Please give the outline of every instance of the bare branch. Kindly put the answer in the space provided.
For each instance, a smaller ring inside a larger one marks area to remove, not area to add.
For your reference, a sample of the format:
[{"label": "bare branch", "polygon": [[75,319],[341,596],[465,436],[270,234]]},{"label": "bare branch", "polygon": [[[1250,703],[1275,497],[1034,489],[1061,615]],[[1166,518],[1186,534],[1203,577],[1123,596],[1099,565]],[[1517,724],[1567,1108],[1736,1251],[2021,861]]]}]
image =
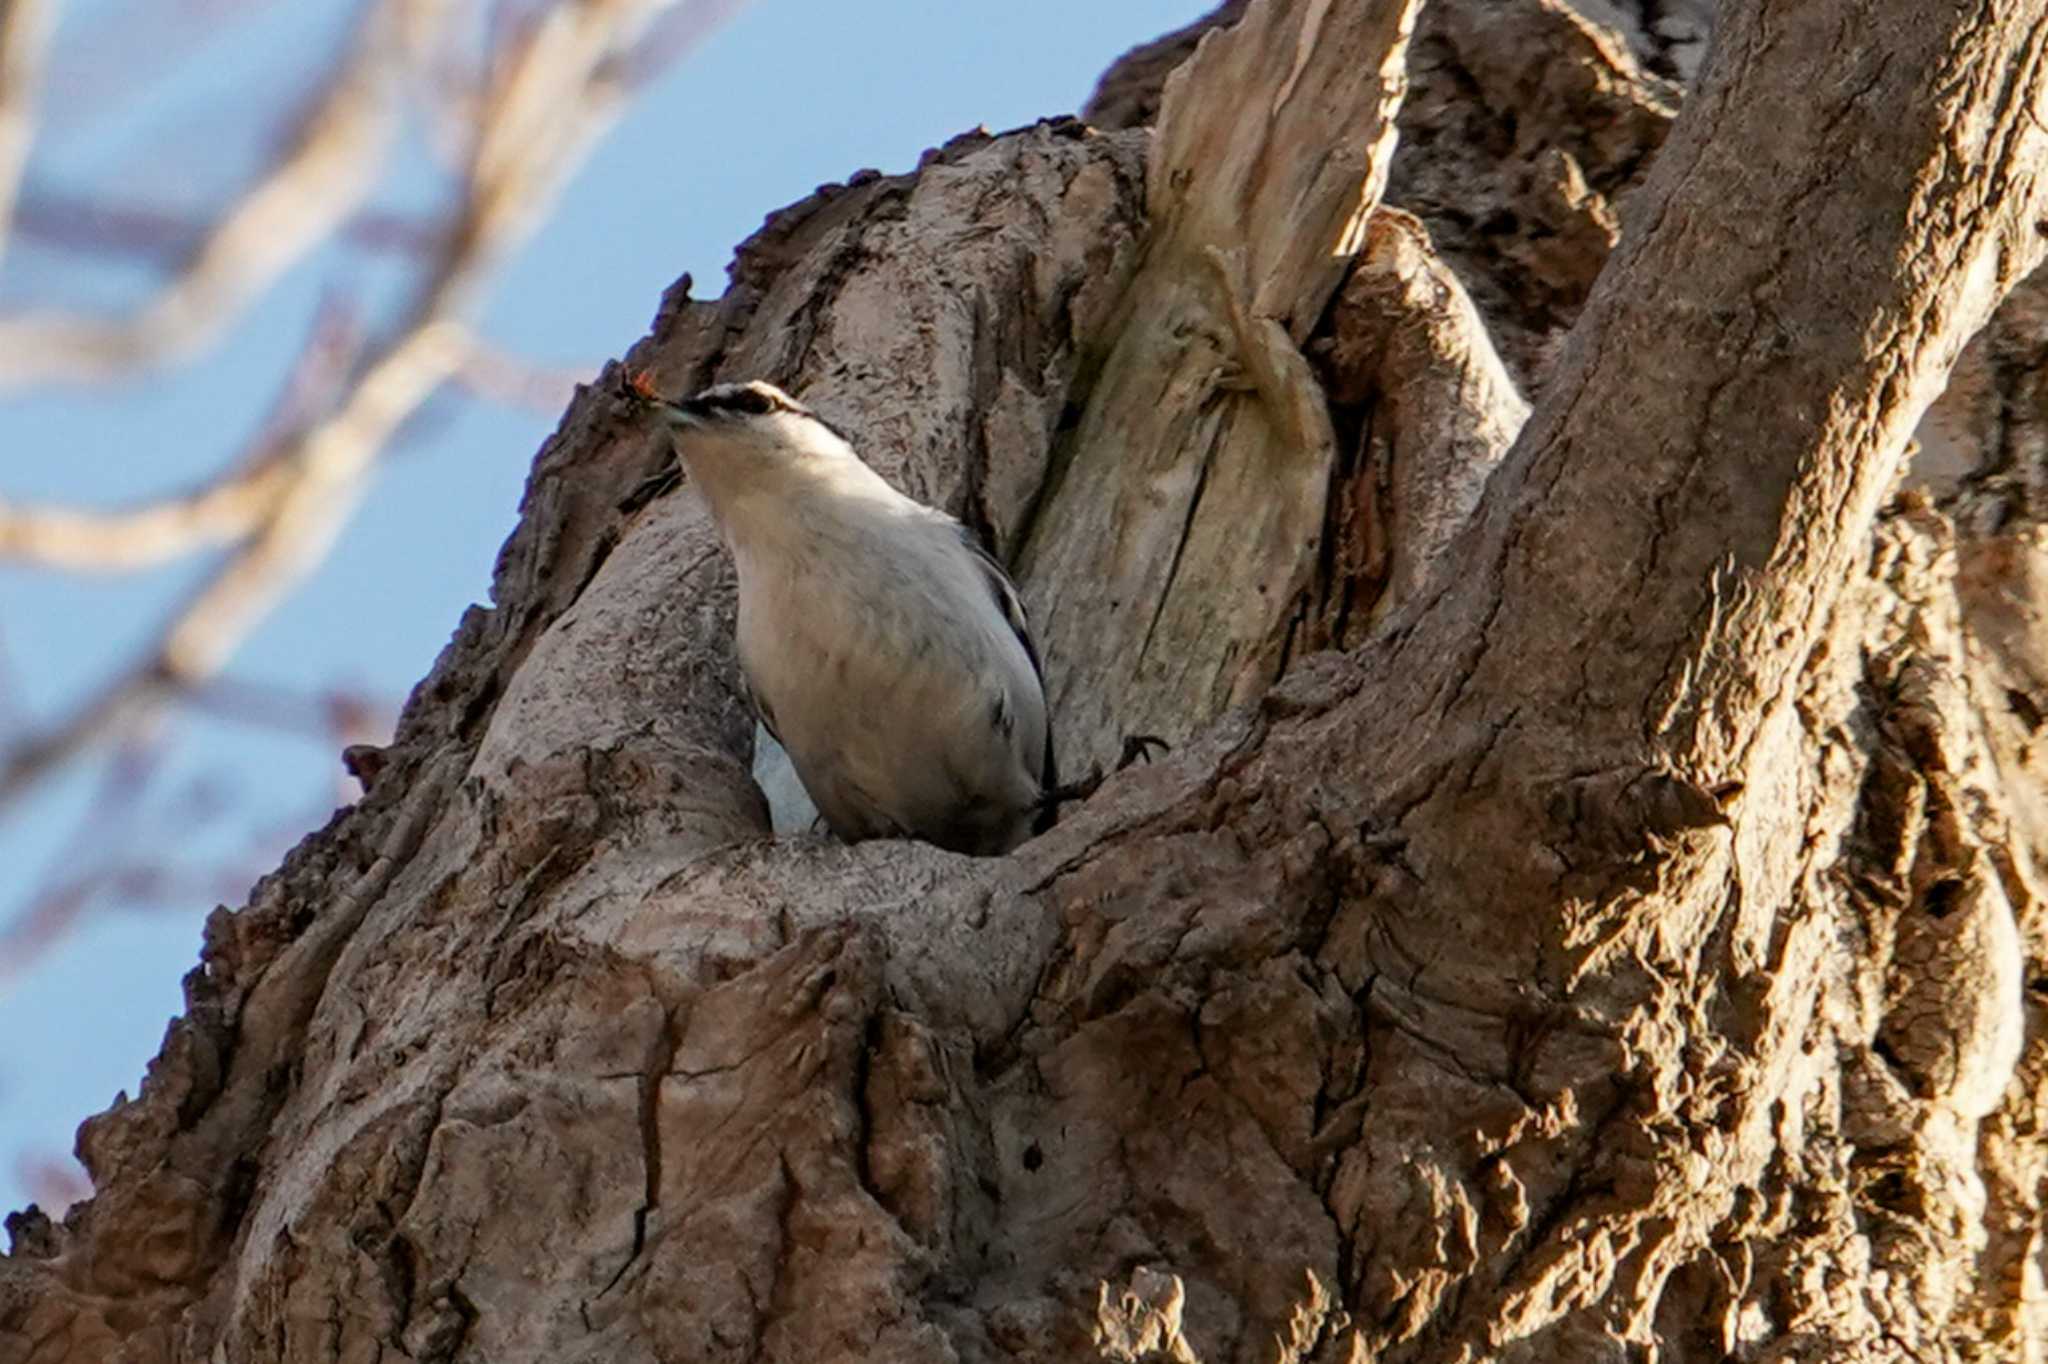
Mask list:
[{"label": "bare branch", "polygon": [[[0,808],[73,757],[133,729],[214,676],[241,641],[294,585],[323,560],[360,498],[367,478],[400,425],[473,356],[477,346],[463,323],[492,268],[538,222],[589,148],[616,117],[628,91],[615,77],[620,57],[638,44],[652,18],[673,0],[598,0],[553,6],[518,34],[520,47],[492,68],[500,75],[484,98],[459,218],[392,335],[368,360],[335,410],[285,439],[243,479],[229,481],[165,512],[168,526],[152,526],[145,511],[126,530],[157,529],[159,546],[213,535],[234,542],[233,552],[175,613],[134,664],[50,731],[0,754]],[[108,527],[74,521],[61,529],[101,554],[118,554]],[[46,536],[45,562],[57,552]]]},{"label": "bare branch", "polygon": [[50,87],[44,123],[53,131],[65,134],[125,114],[138,100],[236,26],[281,0],[133,0],[127,5],[93,13],[94,26],[83,45],[93,54],[90,61],[60,72]]},{"label": "bare branch", "polygon": [[329,409],[338,399],[361,348],[360,330],[351,312],[331,297],[317,314],[310,338],[246,455],[204,488],[122,511],[0,505],[0,557],[76,572],[109,573],[146,569],[198,551],[230,544],[251,535],[276,505],[294,472],[286,465],[295,452],[295,437],[317,412]]},{"label": "bare branch", "polygon": [[387,739],[396,720],[396,707],[361,691],[337,687],[314,693],[239,679],[216,678],[189,695],[191,708],[222,719],[341,746],[352,743]]},{"label": "bare branch", "polygon": [[0,388],[46,382],[101,382],[189,357],[210,345],[274,280],[333,232],[370,194],[397,125],[394,29],[422,6],[422,0],[385,0],[367,17],[353,51],[282,157],[225,215],[176,276],[131,316],[109,319],[43,311],[0,320]]},{"label": "bare branch", "polygon": [[104,513],[52,507],[21,507],[0,502],[0,556],[78,572],[124,572],[148,568],[199,549],[230,543],[249,531],[275,502],[289,473],[274,464],[184,497],[157,502],[133,511]]},{"label": "bare branch", "polygon": [[[242,893],[259,868],[304,828],[304,818],[255,831],[243,852],[225,862],[201,867],[179,865],[173,858],[178,845],[164,840],[164,815],[180,840],[222,812],[220,796],[204,781],[176,794],[168,804],[156,801],[158,819],[142,819],[162,769],[163,747],[158,733],[136,734],[133,724],[105,766],[77,829],[52,858],[42,882],[0,926],[0,981],[24,969],[98,907],[233,899]],[[296,734],[334,746],[388,736],[394,711],[369,697],[338,688],[314,697],[249,682],[214,682],[191,693],[191,701],[211,714]],[[131,700],[121,718],[141,721],[147,712]],[[124,849],[110,859],[108,848]]]},{"label": "bare branch", "polygon": [[[127,257],[172,269],[192,255],[211,230],[210,222],[196,215],[172,210],[54,193],[40,189],[24,194],[16,208],[14,231],[19,237],[71,253]],[[440,250],[446,228],[427,218],[371,209],[359,213],[340,228],[335,239],[359,250],[424,259]]]},{"label": "bare branch", "polygon": [[16,673],[5,635],[0,633],[0,736],[15,730],[23,725],[25,712],[21,702]]},{"label": "bare branch", "polygon": [[74,711],[60,726],[10,745],[0,763],[0,807],[90,748],[134,735],[173,691],[157,668],[146,665],[114,678]]},{"label": "bare branch", "polygon": [[0,8],[0,252],[4,250],[21,176],[27,161],[35,120],[35,104],[41,83],[43,62],[57,9],[56,0],[13,0]]},{"label": "bare branch", "polygon": [[41,1152],[24,1152],[16,1156],[16,1177],[29,1192],[32,1202],[54,1216],[61,1218],[70,1206],[92,1196],[92,1184],[75,1157]]},{"label": "bare branch", "polygon": [[704,0],[701,4],[682,7],[671,11],[654,24],[640,43],[625,55],[616,73],[617,79],[629,89],[637,90],[664,74],[696,49],[709,35],[743,8],[745,0]]},{"label": "bare branch", "polygon": [[208,227],[194,216],[161,209],[101,202],[38,190],[23,194],[15,209],[14,234],[41,244],[74,252],[127,256],[171,268],[192,254]]},{"label": "bare branch", "polygon": [[[23,906],[0,927],[0,980],[19,972],[68,931],[98,893],[99,878],[114,868],[101,850],[124,844],[161,761],[162,747],[155,739],[131,738],[116,749],[99,777],[98,788],[86,806],[86,813],[64,845],[50,859],[40,885],[28,895]],[[90,869],[84,876],[75,876],[72,869],[82,865]]]},{"label": "bare branch", "polygon": [[[461,330],[453,323],[431,322],[408,333],[371,367],[342,410],[309,431],[286,467],[292,473],[258,530],[189,601],[164,635],[147,671],[187,687],[210,676],[286,589],[322,560],[360,497],[364,477],[394,431],[453,371],[464,349]],[[5,778],[0,776],[0,800],[8,793]]]},{"label": "bare branch", "polygon": [[479,398],[507,406],[548,414],[558,413],[571,398],[576,385],[591,381],[598,367],[590,364],[576,369],[540,366],[475,338],[454,378],[464,389]]},{"label": "bare branch", "polygon": [[225,866],[183,867],[153,858],[125,859],[103,864],[85,860],[86,870],[49,886],[0,932],[0,981],[19,974],[76,926],[77,922],[103,905],[160,906],[229,901],[245,894],[263,854],[275,855],[276,849],[268,845]]}]

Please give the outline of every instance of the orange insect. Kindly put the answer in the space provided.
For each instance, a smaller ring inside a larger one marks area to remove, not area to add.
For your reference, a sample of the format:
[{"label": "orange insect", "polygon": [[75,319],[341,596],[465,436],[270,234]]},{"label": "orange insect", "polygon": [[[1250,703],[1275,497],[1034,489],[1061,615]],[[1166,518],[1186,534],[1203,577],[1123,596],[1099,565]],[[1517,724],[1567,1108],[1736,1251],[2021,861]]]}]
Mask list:
[{"label": "orange insect", "polygon": [[632,372],[628,377],[628,387],[634,395],[651,402],[664,401],[655,387],[651,370],[642,369]]}]

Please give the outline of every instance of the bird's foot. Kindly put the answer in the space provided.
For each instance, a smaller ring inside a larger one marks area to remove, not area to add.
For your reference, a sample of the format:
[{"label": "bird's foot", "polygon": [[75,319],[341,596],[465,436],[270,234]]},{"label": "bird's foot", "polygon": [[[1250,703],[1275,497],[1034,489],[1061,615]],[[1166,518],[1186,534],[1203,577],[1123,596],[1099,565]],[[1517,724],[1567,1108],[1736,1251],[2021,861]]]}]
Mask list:
[{"label": "bird's foot", "polygon": [[1137,734],[1125,736],[1117,771],[1125,770],[1141,759],[1150,764],[1155,748],[1161,756],[1171,751],[1171,745],[1160,737],[1148,734]]},{"label": "bird's foot", "polygon": [[[1089,799],[1102,786],[1108,776],[1098,763],[1086,777],[1062,784],[1045,793],[1040,800],[1041,808],[1057,809],[1061,805]],[[1140,734],[1125,737],[1119,762],[1114,770],[1120,773],[1141,759],[1150,763],[1154,749],[1163,754],[1170,750],[1171,745],[1157,736]]]}]

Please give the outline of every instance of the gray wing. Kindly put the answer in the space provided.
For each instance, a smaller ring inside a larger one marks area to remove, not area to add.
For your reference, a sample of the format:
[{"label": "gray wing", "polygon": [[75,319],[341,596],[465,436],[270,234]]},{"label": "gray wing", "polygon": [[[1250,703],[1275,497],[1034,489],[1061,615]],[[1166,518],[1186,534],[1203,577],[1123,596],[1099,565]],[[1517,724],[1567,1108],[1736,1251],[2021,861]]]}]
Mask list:
[{"label": "gray wing", "polygon": [[[984,548],[971,530],[963,524],[955,523],[959,538],[981,568],[992,596],[1028,657],[1038,681],[1042,698],[1046,695],[1043,665],[1030,632],[1024,607],[1012,581],[1000,563]],[[1041,787],[1047,794],[1059,788],[1059,782],[1052,727],[1050,701],[1045,697],[1046,721]]]}]

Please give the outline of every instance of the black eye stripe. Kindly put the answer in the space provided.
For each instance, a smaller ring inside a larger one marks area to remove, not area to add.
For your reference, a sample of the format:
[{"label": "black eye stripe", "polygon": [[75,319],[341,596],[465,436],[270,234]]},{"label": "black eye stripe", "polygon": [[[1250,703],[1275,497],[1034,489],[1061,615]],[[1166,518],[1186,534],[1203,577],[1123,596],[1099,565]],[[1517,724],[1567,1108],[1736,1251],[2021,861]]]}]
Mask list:
[{"label": "black eye stripe", "polygon": [[725,411],[756,415],[764,415],[774,410],[777,405],[766,394],[757,390],[742,388],[730,392],[707,395],[702,402],[707,411]]},{"label": "black eye stripe", "polygon": [[726,415],[765,416],[777,411],[805,414],[807,409],[764,385],[747,384],[717,387],[695,396],[681,406],[705,416]]}]

